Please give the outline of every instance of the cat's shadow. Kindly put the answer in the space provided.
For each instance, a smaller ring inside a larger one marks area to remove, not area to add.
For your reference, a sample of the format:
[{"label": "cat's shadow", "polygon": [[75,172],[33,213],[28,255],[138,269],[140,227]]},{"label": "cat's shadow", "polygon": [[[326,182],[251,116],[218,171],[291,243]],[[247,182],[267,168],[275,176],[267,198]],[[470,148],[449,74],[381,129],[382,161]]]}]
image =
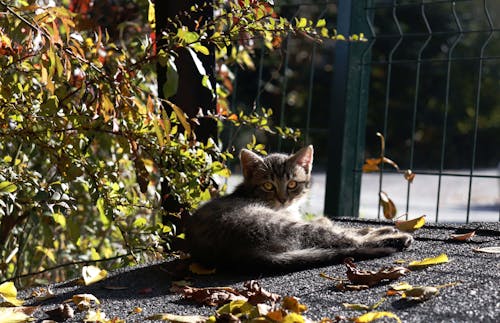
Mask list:
[{"label": "cat's shadow", "polygon": [[[109,276],[104,280],[88,286],[80,284],[77,279],[72,280],[62,283],[52,285],[51,287],[56,296],[43,301],[27,298],[27,304],[32,305],[50,305],[59,304],[77,294],[91,294],[95,296],[99,299],[148,299],[170,295],[177,297],[170,289],[173,282],[180,281],[188,281],[192,286],[199,287],[228,286],[233,285],[238,287],[242,287],[244,282],[251,280],[275,276],[280,274],[242,273],[238,273],[227,271],[223,271],[208,275],[194,275],[187,270],[188,261],[170,260],[160,263],[132,268],[127,268],[111,272]],[[25,291],[27,295],[31,291]]]}]

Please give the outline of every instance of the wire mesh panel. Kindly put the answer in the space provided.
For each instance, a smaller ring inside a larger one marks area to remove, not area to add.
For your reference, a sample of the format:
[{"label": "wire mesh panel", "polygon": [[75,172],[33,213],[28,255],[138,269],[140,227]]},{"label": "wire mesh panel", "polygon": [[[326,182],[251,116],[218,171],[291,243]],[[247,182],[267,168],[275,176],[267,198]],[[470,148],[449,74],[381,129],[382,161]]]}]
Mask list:
[{"label": "wire mesh panel", "polygon": [[[291,152],[306,144],[314,144],[315,150],[316,186],[322,186],[315,194],[325,195],[326,214],[334,216],[359,216],[369,218],[380,218],[379,192],[384,191],[395,201],[399,214],[415,217],[425,213],[430,221],[500,221],[500,2],[492,0],[418,0],[387,0],[331,1],[283,0],[274,1],[279,13],[289,19],[303,16],[314,20],[325,18],[329,29],[335,28],[346,35],[363,32],[369,41],[362,43],[325,41],[317,43],[299,35],[291,35],[282,39],[280,49],[272,52],[265,48],[255,47],[254,69],[238,69],[230,103],[232,111],[271,108],[275,111],[269,123],[301,129],[303,134],[299,142],[288,141],[253,129],[226,129],[223,135],[225,143],[238,149],[250,141],[253,135],[271,151]],[[390,165],[382,165],[379,173],[362,174],[362,165],[365,158],[380,156],[380,138],[375,135],[378,131],[385,137],[385,155],[397,163],[402,170],[411,169],[417,176],[411,185]]]},{"label": "wire mesh panel", "polygon": [[[236,150],[246,145],[254,134],[259,143],[265,143],[268,151],[276,151],[291,152],[306,144],[313,144],[315,149],[315,170],[326,169],[327,155],[328,118],[332,97],[331,89],[334,75],[333,70],[336,41],[328,40],[318,43],[303,35],[294,34],[280,39],[280,48],[271,51],[267,48],[260,46],[259,39],[255,40],[255,46],[253,59],[255,68],[237,68],[233,92],[230,100],[232,112],[236,112],[240,110],[261,112],[261,108],[272,109],[274,112],[269,121],[273,125],[298,129],[302,132],[301,139],[296,142],[250,128],[236,129],[226,129],[222,136],[226,145],[233,145]],[[296,17],[303,17],[314,20],[325,19],[330,32],[336,25],[338,8],[335,1],[274,1],[278,14],[292,21]]]},{"label": "wire mesh panel", "polygon": [[[379,1],[368,1],[365,10],[366,18],[371,27],[372,51],[370,96],[367,129],[367,151],[375,157],[379,154],[379,139],[374,135],[379,130],[386,138],[386,155],[398,163],[400,167],[412,169],[417,176],[413,184],[388,178],[392,170],[387,165],[379,175],[378,190],[390,191],[401,208],[400,213],[414,217],[423,213],[428,214],[428,220],[468,222],[482,220],[497,221],[500,216],[499,188],[500,132],[500,3],[496,1]],[[373,214],[374,208],[369,206],[360,211]],[[377,205],[378,196],[374,196],[372,204]],[[371,177],[363,176],[369,181]]]}]

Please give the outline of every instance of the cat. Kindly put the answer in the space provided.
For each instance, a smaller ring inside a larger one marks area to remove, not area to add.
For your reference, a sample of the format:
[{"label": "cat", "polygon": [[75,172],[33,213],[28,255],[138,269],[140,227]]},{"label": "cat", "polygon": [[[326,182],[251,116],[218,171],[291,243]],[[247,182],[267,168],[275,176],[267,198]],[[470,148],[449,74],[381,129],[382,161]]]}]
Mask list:
[{"label": "cat", "polygon": [[243,176],[243,182],[237,186],[232,193],[212,200],[203,205],[187,220],[186,231],[186,240],[188,251],[194,260],[210,267],[249,270],[273,271],[294,270],[341,262],[346,258],[365,259],[385,256],[408,247],[413,240],[411,235],[399,231],[392,227],[368,228],[357,229],[340,227],[333,224],[327,217],[318,217],[312,221],[304,221],[298,209],[301,200],[310,187],[313,158],[313,146],[308,146],[291,155],[274,153],[264,157],[243,148],[240,153],[240,159]]}]

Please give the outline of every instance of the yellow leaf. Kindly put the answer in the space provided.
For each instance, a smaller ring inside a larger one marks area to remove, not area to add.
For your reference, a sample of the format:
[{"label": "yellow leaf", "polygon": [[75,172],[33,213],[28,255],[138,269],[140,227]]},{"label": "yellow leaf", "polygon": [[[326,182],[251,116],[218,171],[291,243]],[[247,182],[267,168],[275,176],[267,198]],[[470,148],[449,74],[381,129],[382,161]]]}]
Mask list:
[{"label": "yellow leaf", "polygon": [[0,322],[5,323],[20,323],[34,321],[35,319],[29,315],[22,311],[19,311],[19,308],[5,307],[0,307]]},{"label": "yellow leaf", "polygon": [[213,268],[206,268],[201,265],[197,263],[192,263],[189,265],[189,269],[192,273],[200,275],[211,275],[215,273],[217,269]]},{"label": "yellow leaf", "polygon": [[82,302],[85,302],[89,303],[93,301],[94,302],[97,304],[100,304],[100,301],[92,294],[75,294],[77,295],[73,295],[71,299],[68,301],[72,301],[75,305],[77,305]]},{"label": "yellow leaf", "polygon": [[99,268],[95,266],[84,266],[82,269],[82,275],[85,285],[87,286],[91,284],[95,283],[107,277],[107,271],[103,269],[102,270]]},{"label": "yellow leaf", "polygon": [[167,103],[173,110],[178,119],[184,128],[188,136],[192,135],[191,134],[191,126],[188,120],[186,115],[182,109],[173,103],[167,100]]},{"label": "yellow leaf", "polygon": [[399,282],[401,283],[394,284],[390,286],[392,290],[401,291],[407,290],[412,288],[413,286],[409,284],[406,282]]},{"label": "yellow leaf", "polygon": [[397,221],[396,220],[395,225],[399,230],[407,232],[412,232],[422,227],[425,223],[425,215],[424,215],[417,218],[411,220],[405,221]]},{"label": "yellow leaf", "polygon": [[380,318],[386,317],[393,318],[398,322],[401,323],[401,321],[397,315],[391,312],[371,312],[364,314],[356,318],[355,317],[355,322],[358,323],[366,323],[371,322]]},{"label": "yellow leaf", "polygon": [[84,322],[93,322],[93,323],[97,322],[102,323],[106,323],[107,321],[106,314],[98,309],[97,311],[91,310],[88,311],[87,315],[84,320]]},{"label": "yellow leaf", "polygon": [[445,254],[440,254],[439,256],[428,258],[426,258],[420,261],[414,261],[410,262],[408,266],[411,268],[421,268],[433,265],[435,265],[449,262],[448,256]]},{"label": "yellow leaf", "polygon": [[281,322],[282,323],[304,323],[305,321],[304,317],[299,314],[295,313],[290,313],[286,315]]},{"label": "yellow leaf", "polygon": [[403,298],[410,298],[415,300],[419,300],[421,301],[426,300],[437,294],[439,292],[438,288],[431,286],[418,286],[409,289],[403,292],[402,297]]},{"label": "yellow leaf", "polygon": [[115,110],[114,105],[111,101],[108,96],[104,95],[101,98],[101,113],[103,117],[105,122],[109,121],[114,115],[115,114]]},{"label": "yellow leaf", "polygon": [[207,317],[205,317],[197,315],[178,315],[166,313],[158,313],[160,314],[155,314],[146,318],[148,320],[156,320],[167,321],[177,323],[202,323],[207,321]]},{"label": "yellow leaf", "polygon": [[6,282],[0,285],[0,305],[9,304],[15,306],[20,306],[25,302],[22,300],[17,299],[17,290],[13,282]]}]

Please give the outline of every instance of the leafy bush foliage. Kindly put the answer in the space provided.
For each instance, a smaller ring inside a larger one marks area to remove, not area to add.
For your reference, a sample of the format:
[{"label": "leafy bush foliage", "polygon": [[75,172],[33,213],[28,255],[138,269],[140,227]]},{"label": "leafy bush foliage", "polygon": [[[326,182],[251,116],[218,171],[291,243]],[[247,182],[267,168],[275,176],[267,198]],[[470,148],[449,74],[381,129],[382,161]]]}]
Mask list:
[{"label": "leafy bush foliage", "polygon": [[[284,34],[295,33],[317,40],[323,37],[341,38],[326,28],[324,21],[313,22],[304,18],[288,21],[276,15],[268,1],[217,1],[214,5],[216,17],[199,21],[195,30],[190,30],[177,19],[171,20],[159,47],[154,40],[154,6],[152,2],[133,2],[140,14],[133,20],[120,23],[112,35],[98,25],[92,24],[82,7],[78,14],[62,6],[41,6],[18,0],[0,4],[0,130],[0,280],[24,275],[29,277],[25,284],[33,283],[33,277],[60,281],[73,274],[74,267],[48,271],[44,276],[28,276],[29,272],[40,271],[66,263],[116,259],[109,266],[122,266],[131,262],[155,260],[162,257],[160,245],[178,233],[174,225],[162,222],[160,183],[166,179],[176,200],[190,211],[219,190],[216,177],[230,175],[225,163],[234,157],[229,150],[221,150],[216,138],[207,142],[196,141],[196,119],[189,119],[181,108],[168,99],[177,92],[176,50],[183,48],[189,51],[201,74],[206,74],[198,55],[206,55],[214,47],[217,60],[217,84],[211,84],[208,75],[203,75],[203,85],[212,89],[218,97],[217,109],[199,117],[216,119],[221,125],[228,122],[241,126],[249,126],[296,139],[301,135],[290,129],[281,129],[268,124],[267,117],[272,111],[254,112],[248,115],[231,111],[227,98],[232,92],[230,67],[234,64],[253,69],[252,54],[256,41],[271,49],[278,47]],[[166,99],[158,97],[155,68],[157,63],[167,67],[168,82],[162,86]],[[195,16],[205,4],[180,14],[188,17]]]}]

